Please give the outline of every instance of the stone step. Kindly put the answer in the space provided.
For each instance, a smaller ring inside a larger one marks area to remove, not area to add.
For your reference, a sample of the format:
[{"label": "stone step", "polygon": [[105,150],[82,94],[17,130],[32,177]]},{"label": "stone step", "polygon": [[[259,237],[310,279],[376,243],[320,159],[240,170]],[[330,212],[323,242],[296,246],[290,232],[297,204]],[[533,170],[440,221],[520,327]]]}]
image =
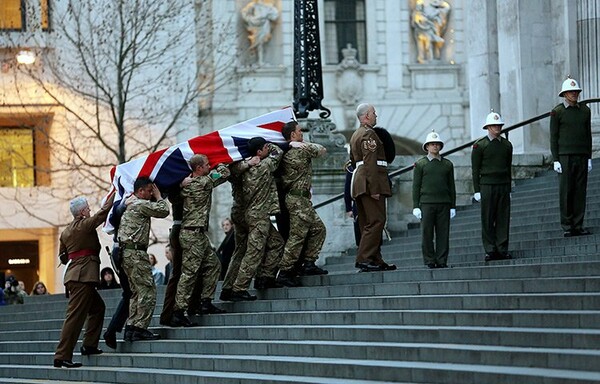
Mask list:
[{"label": "stone step", "polygon": [[[550,314],[556,311],[569,311],[574,312],[588,308],[600,308],[600,293],[562,293],[492,294],[424,295],[389,296],[338,297],[267,300],[261,300],[250,303],[233,303],[222,306],[236,312],[227,314],[200,317],[202,324],[209,319],[256,315],[266,312],[275,313],[317,311],[341,311],[346,312],[368,310],[385,310],[389,308],[411,308],[411,310],[429,310],[434,311],[451,309],[485,311],[531,310],[546,311]],[[62,318],[59,313],[55,313],[56,317],[29,321],[24,323],[13,321],[3,325],[4,332],[29,330],[34,331],[42,331],[50,329],[59,329],[62,325]],[[157,307],[154,313],[159,313],[161,307]]]},{"label": "stone step", "polygon": [[[94,366],[124,365],[125,360],[133,360],[141,354],[155,353],[174,354],[209,354],[273,356],[290,356],[324,358],[365,359],[417,361],[424,359],[431,362],[527,366],[533,363],[536,367],[560,369],[574,369],[592,371],[600,371],[600,365],[595,364],[600,356],[600,351],[589,349],[545,348],[519,347],[488,345],[431,343],[369,342],[348,341],[288,340],[273,339],[267,340],[235,340],[227,339],[205,340],[180,340],[170,339],[154,343],[120,343],[118,352],[108,352],[89,360]],[[41,342],[37,346],[30,343],[19,344],[9,350],[0,350],[0,363],[15,354],[46,354],[54,352],[55,342]],[[111,359],[118,358],[121,362],[106,361],[107,356]],[[136,363],[131,365],[140,366]]]},{"label": "stone step", "polygon": [[[131,354],[130,358],[124,357],[125,361],[136,360],[136,370],[147,370],[147,373],[155,373],[154,377],[148,377],[148,382],[155,383],[159,373],[178,372],[178,384],[185,377],[184,372],[210,372],[214,375],[240,373],[244,375],[266,375],[328,378],[382,382],[426,382],[430,383],[449,382],[487,382],[504,383],[508,382],[547,383],[569,383],[592,382],[600,380],[600,373],[587,371],[519,367],[513,365],[448,363],[380,360],[370,358],[366,361],[362,359],[323,358],[305,357],[208,354],[171,354],[154,353],[150,354]],[[88,366],[77,370],[78,376],[87,381],[86,372],[97,373],[93,366],[95,362],[100,361],[105,364],[97,368],[102,371],[106,367],[120,367],[124,365],[119,356],[109,354],[85,359]],[[21,356],[20,360],[29,367],[43,366],[52,358],[52,354]],[[115,382],[132,382],[121,376],[127,369],[120,369],[112,375],[103,376],[103,380],[114,377]],[[4,365],[15,364],[10,358],[0,368],[0,375]],[[51,371],[52,367],[45,370]]]}]

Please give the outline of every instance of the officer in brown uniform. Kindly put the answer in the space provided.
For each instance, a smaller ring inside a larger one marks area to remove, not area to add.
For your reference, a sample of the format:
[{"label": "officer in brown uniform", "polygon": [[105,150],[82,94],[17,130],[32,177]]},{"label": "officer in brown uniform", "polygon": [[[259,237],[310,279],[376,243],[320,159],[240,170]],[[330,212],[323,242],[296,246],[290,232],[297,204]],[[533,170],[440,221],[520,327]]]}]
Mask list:
[{"label": "officer in brown uniform", "polygon": [[392,270],[396,269],[396,265],[384,263],[381,253],[381,241],[386,219],[386,207],[385,198],[391,196],[391,189],[387,173],[387,164],[385,150],[381,140],[373,129],[377,119],[376,111],[373,105],[367,104],[360,104],[356,110],[360,125],[351,137],[350,144],[350,158],[355,170],[352,177],[351,190],[352,198],[356,201],[361,238],[356,259],[355,267],[365,272]]},{"label": "officer in brown uniform", "polygon": [[285,195],[285,204],[289,212],[290,222],[289,235],[284,248],[283,256],[279,264],[278,283],[287,286],[298,286],[300,282],[296,278],[295,265],[301,261],[300,272],[303,275],[318,275],[327,274],[327,271],[315,265],[326,236],[326,230],[325,226],[312,205],[311,199],[312,171],[312,159],[324,155],[327,151],[322,145],[304,142],[301,127],[295,120],[285,124],[282,130],[283,137],[288,141],[290,148],[285,154],[281,163],[283,184]]},{"label": "officer in brown uniform", "polygon": [[[151,217],[163,218],[169,215],[169,204],[164,200],[155,184],[148,177],[138,177],[134,183],[134,194],[126,200],[126,209],[122,217],[118,232],[119,247],[122,251],[122,267],[129,279],[132,295],[130,301],[129,316],[125,330],[124,341],[151,340],[160,339],[159,335],[152,333],[148,329],[156,303],[156,286],[152,276],[151,267],[147,252],[151,221]],[[155,203],[150,199],[155,198]]]},{"label": "officer in brown uniform", "polygon": [[196,154],[189,160],[192,176],[183,181],[181,193],[183,200],[183,219],[179,238],[183,252],[182,257],[182,271],[177,288],[174,310],[170,326],[188,326],[193,325],[184,313],[188,308],[193,289],[198,278],[202,278],[201,305],[200,311],[205,314],[225,312],[211,304],[221,269],[220,262],[211,248],[207,233],[213,188],[223,183],[229,175],[227,167],[218,167],[218,170],[209,176],[210,166],[207,156],[200,154]]},{"label": "officer in brown uniform", "polygon": [[70,203],[70,211],[75,219],[65,228],[60,237],[60,254],[68,254],[68,261],[64,278],[64,283],[69,294],[69,300],[58,346],[54,356],[54,367],[76,368],[83,364],[72,362],[73,350],[83,326],[87,319],[81,350],[82,355],[93,355],[102,353],[98,346],[104,318],[105,304],[96,289],[99,282],[99,268],[100,262],[99,253],[101,248],[96,229],[100,225],[106,220],[114,199],[114,193],[94,216],[90,216],[90,208],[85,198],[81,197],[73,199]]}]

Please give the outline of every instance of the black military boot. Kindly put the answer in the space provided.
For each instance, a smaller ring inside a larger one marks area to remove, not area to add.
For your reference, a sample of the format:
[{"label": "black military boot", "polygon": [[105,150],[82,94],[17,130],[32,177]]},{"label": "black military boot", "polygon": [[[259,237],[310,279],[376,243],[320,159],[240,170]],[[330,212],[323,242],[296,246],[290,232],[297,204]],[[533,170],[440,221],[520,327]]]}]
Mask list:
[{"label": "black military boot", "polygon": [[320,275],[324,275],[328,274],[328,271],[319,267],[313,262],[309,262],[304,262],[300,269],[300,274],[304,276]]},{"label": "black military boot", "polygon": [[126,341],[132,341],[133,327],[129,325],[126,325],[124,331],[124,336],[123,340]]},{"label": "black military boot", "polygon": [[287,287],[297,287],[301,285],[299,281],[297,279],[294,273],[290,270],[286,271],[287,270],[280,270],[277,276],[276,281],[280,284]]},{"label": "black military boot", "polygon": [[158,340],[161,338],[159,334],[155,334],[150,331],[149,330],[137,327],[133,327],[134,330],[131,337],[131,341],[153,340]]},{"label": "black military boot", "polygon": [[231,296],[232,290],[230,289],[222,289],[219,299],[222,301],[231,301]]},{"label": "black military boot", "polygon": [[174,327],[190,327],[195,326],[198,324],[192,322],[185,316],[184,311],[185,310],[177,310],[173,312],[169,326]]},{"label": "black military boot", "polygon": [[202,299],[201,304],[202,304],[200,310],[202,315],[203,314],[217,314],[226,313],[227,311],[223,309],[217,307],[212,304],[212,300],[209,298],[205,298],[207,299]]}]

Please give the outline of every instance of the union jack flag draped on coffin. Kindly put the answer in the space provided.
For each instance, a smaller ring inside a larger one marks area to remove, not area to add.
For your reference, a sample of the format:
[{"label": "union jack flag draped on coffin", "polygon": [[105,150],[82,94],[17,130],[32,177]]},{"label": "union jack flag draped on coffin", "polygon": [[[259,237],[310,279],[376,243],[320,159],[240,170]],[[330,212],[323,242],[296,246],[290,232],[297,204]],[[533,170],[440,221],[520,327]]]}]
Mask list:
[{"label": "union jack flag draped on coffin", "polygon": [[[269,142],[280,144],[286,143],[280,131],[284,124],[295,119],[292,107],[287,107],[208,134],[196,137],[185,142],[154,152],[147,156],[129,161],[113,168],[114,174],[112,178],[113,189],[116,193],[113,209],[119,205],[123,199],[132,193],[134,181],[139,177],[149,177],[161,191],[165,191],[178,184],[192,172],[187,162],[195,154],[201,153],[207,156],[211,165],[215,166],[220,163],[228,164],[248,157],[247,143],[250,138],[261,136]],[[106,233],[112,233],[115,227],[110,223],[111,211],[103,229]]]}]

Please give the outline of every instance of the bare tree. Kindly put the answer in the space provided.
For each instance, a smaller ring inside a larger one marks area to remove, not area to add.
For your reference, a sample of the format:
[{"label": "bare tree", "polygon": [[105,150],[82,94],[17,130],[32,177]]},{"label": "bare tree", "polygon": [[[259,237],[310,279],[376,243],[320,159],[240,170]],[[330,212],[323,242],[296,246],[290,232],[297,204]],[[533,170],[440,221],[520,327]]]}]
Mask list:
[{"label": "bare tree", "polygon": [[[221,84],[216,84],[214,71],[223,70],[232,64],[232,55],[214,55],[215,51],[226,48],[218,45],[219,35],[230,33],[231,20],[224,20],[218,25],[211,19],[209,2],[190,0],[150,1],[142,0],[102,0],[86,2],[75,0],[56,0],[52,15],[51,33],[32,35],[33,46],[47,48],[39,49],[43,63],[20,71],[14,75],[29,79],[33,87],[22,87],[22,83],[14,81],[17,106],[30,111],[31,89],[38,93],[37,98],[52,109],[53,130],[44,132],[50,151],[50,169],[38,170],[52,174],[51,187],[46,189],[43,197],[18,189],[3,192],[5,198],[16,201],[26,213],[48,223],[59,225],[54,219],[40,214],[31,202],[33,198],[67,200],[77,194],[100,196],[109,189],[109,169],[113,166],[173,144],[178,133],[196,128],[199,97],[209,95],[232,78],[220,78]],[[213,39],[203,39],[199,29],[210,28]],[[215,57],[226,58],[226,62],[214,63]]]}]

